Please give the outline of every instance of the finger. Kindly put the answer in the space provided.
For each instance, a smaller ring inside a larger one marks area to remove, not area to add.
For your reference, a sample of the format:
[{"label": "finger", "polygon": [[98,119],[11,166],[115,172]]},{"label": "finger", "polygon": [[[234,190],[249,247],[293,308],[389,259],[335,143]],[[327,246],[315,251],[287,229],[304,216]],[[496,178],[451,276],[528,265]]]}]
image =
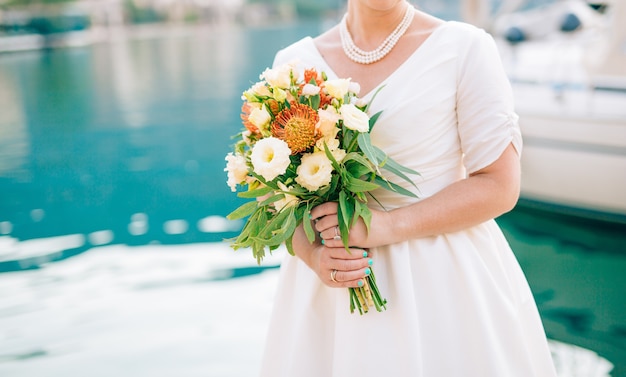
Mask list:
[{"label": "finger", "polygon": [[[330,258],[329,263],[333,261],[340,263],[340,261],[358,261],[367,258],[371,255],[366,250],[355,248],[349,248],[347,251],[342,245],[339,247],[330,247],[325,245],[326,247],[326,252]],[[350,264],[343,266],[330,266],[330,267],[339,269],[344,270],[353,270],[357,269],[361,267],[366,267],[366,264],[355,264],[351,265]],[[340,243],[342,241],[336,241]]]},{"label": "finger", "polygon": [[334,228],[338,226],[338,217],[335,213],[334,215],[327,215],[317,219],[314,224],[315,229],[320,233],[327,231],[332,231],[334,237]]},{"label": "finger", "polygon": [[338,225],[337,225],[330,227],[320,232],[320,237],[326,241],[331,240],[341,240],[340,231]]},{"label": "finger", "polygon": [[311,211],[311,219],[315,220],[319,220],[323,217],[329,215],[336,215],[338,206],[337,202],[327,202],[314,207]]},{"label": "finger", "polygon": [[334,275],[335,280],[334,284],[341,287],[359,287],[359,281],[361,284],[363,279],[371,274],[371,267],[367,267],[354,271],[337,271]]}]

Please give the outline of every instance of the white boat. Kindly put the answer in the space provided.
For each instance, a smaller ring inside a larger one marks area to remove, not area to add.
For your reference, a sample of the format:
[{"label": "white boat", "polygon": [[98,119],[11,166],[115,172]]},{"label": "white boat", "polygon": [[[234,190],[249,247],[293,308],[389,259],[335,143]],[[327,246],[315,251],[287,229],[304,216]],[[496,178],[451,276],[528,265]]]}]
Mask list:
[{"label": "white boat", "polygon": [[626,2],[619,0],[607,3],[604,14],[595,10],[584,0],[567,0],[526,11],[503,15],[490,25],[484,25],[496,38],[514,89],[516,105],[525,142],[522,158],[522,202],[576,215],[597,218],[626,224]]}]

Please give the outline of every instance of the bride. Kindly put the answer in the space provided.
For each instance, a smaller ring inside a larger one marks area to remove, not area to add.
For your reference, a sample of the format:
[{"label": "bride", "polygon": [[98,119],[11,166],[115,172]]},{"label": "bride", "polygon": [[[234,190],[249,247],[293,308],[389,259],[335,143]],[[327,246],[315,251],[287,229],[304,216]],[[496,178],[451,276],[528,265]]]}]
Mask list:
[{"label": "bride", "polygon": [[[461,22],[445,22],[416,9],[405,0],[349,0],[345,17],[335,27],[315,38],[307,37],[276,53],[275,65],[298,59],[304,67],[313,67],[333,78],[350,78],[361,85],[361,97],[369,101],[378,88],[383,87],[372,104],[370,113],[383,112],[371,134],[373,142],[399,163],[420,172],[418,199],[383,190],[374,194],[384,208],[372,203],[371,229],[368,233],[361,221],[349,231],[350,254],[335,237],[339,234],[336,203],[324,203],[311,212],[319,238],[311,245],[301,229],[297,229],[293,244],[297,257],[287,257],[283,262],[260,375],[271,377],[423,376],[428,377],[474,376],[479,377],[549,377],[555,374],[545,335],[531,291],[509,245],[493,219],[514,207],[519,195],[522,141],[509,84],[492,38],[485,31]],[[348,293],[345,287],[359,287],[372,266],[376,269],[377,285],[388,301],[387,310],[358,316],[347,311]]]}]

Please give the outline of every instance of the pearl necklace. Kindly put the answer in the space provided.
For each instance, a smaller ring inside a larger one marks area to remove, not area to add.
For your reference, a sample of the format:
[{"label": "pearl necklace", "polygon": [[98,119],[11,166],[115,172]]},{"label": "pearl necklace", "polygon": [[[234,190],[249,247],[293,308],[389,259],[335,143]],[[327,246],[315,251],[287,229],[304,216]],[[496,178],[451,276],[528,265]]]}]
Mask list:
[{"label": "pearl necklace", "polygon": [[340,34],[342,45],[344,52],[349,59],[360,64],[371,64],[384,58],[393,48],[402,36],[407,30],[413,20],[414,12],[414,8],[408,4],[407,10],[402,20],[395,29],[376,49],[369,51],[365,51],[356,46],[347,28],[347,14],[345,14],[340,24]]}]

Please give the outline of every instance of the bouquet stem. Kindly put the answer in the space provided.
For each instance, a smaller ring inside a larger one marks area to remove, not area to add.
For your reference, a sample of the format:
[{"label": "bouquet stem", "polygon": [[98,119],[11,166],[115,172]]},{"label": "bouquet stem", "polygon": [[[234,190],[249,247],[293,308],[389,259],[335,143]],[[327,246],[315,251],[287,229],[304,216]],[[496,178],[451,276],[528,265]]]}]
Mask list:
[{"label": "bouquet stem", "polygon": [[373,271],[369,275],[364,278],[364,286],[357,288],[349,288],[350,298],[350,312],[353,314],[356,308],[361,315],[368,312],[371,307],[375,307],[378,312],[381,312],[383,309],[386,310],[386,299],[382,298],[378,289]]}]

